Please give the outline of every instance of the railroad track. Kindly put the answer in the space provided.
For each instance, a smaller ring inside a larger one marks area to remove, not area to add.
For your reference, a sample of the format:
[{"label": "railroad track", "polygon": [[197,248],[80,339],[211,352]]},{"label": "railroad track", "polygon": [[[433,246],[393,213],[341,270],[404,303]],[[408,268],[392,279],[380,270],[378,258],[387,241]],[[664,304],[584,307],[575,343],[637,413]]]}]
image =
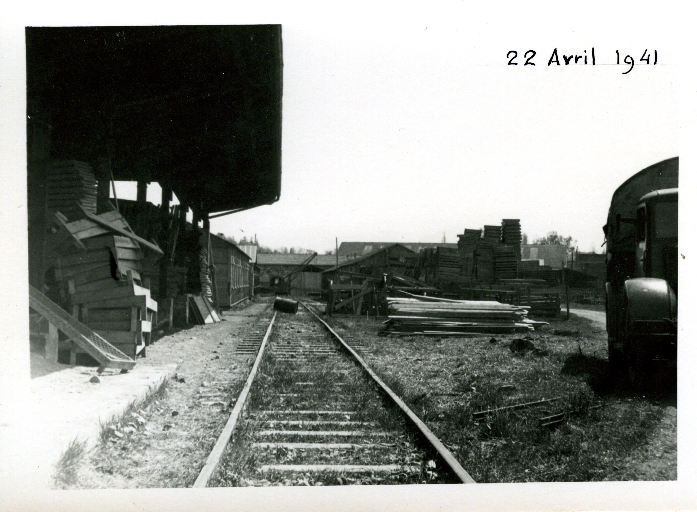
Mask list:
[{"label": "railroad track", "polygon": [[[253,332],[236,348],[239,353],[256,357],[252,370],[227,423],[194,486],[292,485],[394,484],[474,482],[442,444],[428,429],[343,340],[307,306],[303,303],[297,314],[265,312]],[[265,329],[260,325],[269,322]]]}]

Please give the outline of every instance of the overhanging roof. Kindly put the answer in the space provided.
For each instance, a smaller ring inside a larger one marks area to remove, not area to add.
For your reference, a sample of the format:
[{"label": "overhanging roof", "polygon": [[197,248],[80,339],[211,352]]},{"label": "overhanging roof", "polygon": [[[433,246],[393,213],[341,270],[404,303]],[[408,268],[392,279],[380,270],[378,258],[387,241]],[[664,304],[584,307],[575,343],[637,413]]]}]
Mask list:
[{"label": "overhanging roof", "polygon": [[110,157],[114,179],[154,181],[170,185],[179,199],[205,214],[274,203],[280,196],[281,169],[282,42],[280,25],[251,26],[47,27],[26,29],[28,114],[40,116],[51,125],[51,158],[56,159],[74,159],[92,162],[101,157]]}]

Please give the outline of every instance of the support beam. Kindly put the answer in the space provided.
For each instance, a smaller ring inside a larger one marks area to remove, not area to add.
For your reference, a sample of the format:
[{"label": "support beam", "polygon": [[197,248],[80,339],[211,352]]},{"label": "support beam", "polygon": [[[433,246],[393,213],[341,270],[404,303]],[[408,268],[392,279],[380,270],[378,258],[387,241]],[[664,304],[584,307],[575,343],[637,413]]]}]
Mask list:
[{"label": "support beam", "polygon": [[56,325],[48,321],[48,333],[46,338],[45,353],[45,357],[48,361],[53,362],[58,362],[58,355],[59,341],[58,330]]},{"label": "support beam", "polygon": [[165,255],[160,261],[159,278],[159,287],[158,300],[161,300],[168,296],[168,273],[171,262],[166,255],[169,254],[168,248],[169,228],[169,214],[170,202],[172,198],[172,190],[170,184],[162,183],[162,191],[160,213],[160,245]]},{"label": "support beam", "polygon": [[43,111],[37,101],[29,101],[27,105],[28,112],[27,125],[27,191],[29,280],[32,285],[38,288],[43,286],[45,267],[45,238],[49,222],[46,213],[46,185],[51,163],[50,153],[51,149],[51,131],[50,116]]},{"label": "support beam", "polygon": [[146,203],[148,182],[144,181],[138,181],[137,184],[137,203],[142,204]]}]

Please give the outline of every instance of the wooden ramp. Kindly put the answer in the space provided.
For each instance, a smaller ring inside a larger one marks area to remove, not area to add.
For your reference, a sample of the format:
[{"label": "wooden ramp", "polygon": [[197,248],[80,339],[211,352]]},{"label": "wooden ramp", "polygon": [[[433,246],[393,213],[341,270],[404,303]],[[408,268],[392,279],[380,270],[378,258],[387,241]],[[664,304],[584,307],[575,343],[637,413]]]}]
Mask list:
[{"label": "wooden ramp", "polygon": [[40,314],[64,333],[82,349],[99,362],[100,365],[106,368],[117,368],[131,370],[135,365],[135,361],[107,341],[68,313],[38,290],[30,285],[29,289],[30,295],[30,307]]}]

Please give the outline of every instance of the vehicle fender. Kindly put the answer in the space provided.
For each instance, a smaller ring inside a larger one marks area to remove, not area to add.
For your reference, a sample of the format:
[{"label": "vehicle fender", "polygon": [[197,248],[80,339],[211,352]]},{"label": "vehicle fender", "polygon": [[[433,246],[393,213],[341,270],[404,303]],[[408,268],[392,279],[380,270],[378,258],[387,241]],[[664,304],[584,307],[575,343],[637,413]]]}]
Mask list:
[{"label": "vehicle fender", "polygon": [[665,280],[656,278],[636,278],[625,281],[624,288],[629,316],[632,321],[661,321],[666,319],[677,320],[677,299],[674,292]]}]

